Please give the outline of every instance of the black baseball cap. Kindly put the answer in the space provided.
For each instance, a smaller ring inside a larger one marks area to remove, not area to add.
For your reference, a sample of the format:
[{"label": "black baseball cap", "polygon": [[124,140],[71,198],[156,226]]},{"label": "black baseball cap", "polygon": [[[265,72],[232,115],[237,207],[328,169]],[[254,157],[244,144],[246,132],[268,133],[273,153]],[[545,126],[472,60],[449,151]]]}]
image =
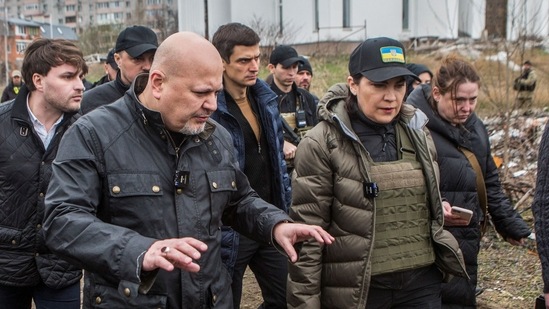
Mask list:
[{"label": "black baseball cap", "polygon": [[349,62],[349,71],[351,76],[361,74],[371,81],[376,82],[382,82],[398,76],[410,76],[418,80],[420,79],[406,67],[406,60],[404,47],[399,41],[385,37],[369,38],[361,43],[351,54]]},{"label": "black baseball cap", "polygon": [[297,62],[302,62],[303,60],[298,55],[296,50],[290,46],[286,45],[279,45],[273,50],[271,54],[269,63],[275,66],[280,63],[283,67],[287,68]]},{"label": "black baseball cap", "polygon": [[313,74],[312,66],[306,57],[300,56],[301,62],[299,62],[298,67],[298,72],[304,71],[304,70],[309,72],[312,76]]},{"label": "black baseball cap", "polygon": [[118,66],[115,60],[114,55],[114,49],[111,49],[108,53],[106,60],[106,63],[110,65],[114,70],[118,70]]},{"label": "black baseball cap", "polygon": [[117,39],[115,47],[115,52],[126,51],[130,56],[135,58],[138,57],[144,53],[150,51],[155,51],[158,46],[158,42],[156,34],[149,28],[142,26],[132,26],[125,29],[120,33]]}]

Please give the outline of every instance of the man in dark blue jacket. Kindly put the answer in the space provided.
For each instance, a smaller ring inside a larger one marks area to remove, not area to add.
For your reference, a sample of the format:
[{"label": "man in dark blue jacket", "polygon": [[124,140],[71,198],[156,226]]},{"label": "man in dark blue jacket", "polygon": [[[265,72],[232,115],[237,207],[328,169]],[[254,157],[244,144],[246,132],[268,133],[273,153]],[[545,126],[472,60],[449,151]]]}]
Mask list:
[{"label": "man in dark blue jacket", "polygon": [[[213,36],[212,42],[222,56],[224,69],[223,78],[224,91],[218,95],[218,109],[211,117],[227,129],[232,135],[240,167],[247,176],[251,186],[261,198],[287,212],[291,202],[291,194],[283,151],[283,135],[276,95],[265,82],[258,79],[260,52],[259,44],[260,38],[251,28],[239,23],[230,23],[220,27]],[[287,259],[273,247],[250,239],[225,228],[223,238],[224,253],[222,252],[225,263],[232,274],[233,281],[232,285],[234,308],[240,308],[243,275],[249,264],[262,291],[265,308],[286,308]]]},{"label": "man in dark blue jacket", "polygon": [[38,308],[80,309],[80,286],[81,270],[56,256],[46,248],[43,236],[42,221],[44,214],[44,198],[51,176],[51,165],[56,155],[61,138],[75,119],[74,115],[78,112],[84,89],[82,78],[89,71],[81,52],[72,42],[64,40],[39,39],[30,44],[25,51],[22,69],[26,83],[19,92],[16,98],[0,106],[0,187],[0,308],[31,308],[31,300]]}]

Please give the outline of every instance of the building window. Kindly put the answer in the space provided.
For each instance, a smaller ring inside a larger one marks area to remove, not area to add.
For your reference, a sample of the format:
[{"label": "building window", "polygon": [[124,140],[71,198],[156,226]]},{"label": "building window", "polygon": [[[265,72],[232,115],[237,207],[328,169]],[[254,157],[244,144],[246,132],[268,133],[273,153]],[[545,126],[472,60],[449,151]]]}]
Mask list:
[{"label": "building window", "polygon": [[65,7],[65,11],[68,12],[72,12],[76,11],[76,5],[66,5]]},{"label": "building window", "polygon": [[112,1],[113,7],[117,8],[120,7],[120,1],[113,1],[113,3]]},{"label": "building window", "polygon": [[96,8],[99,9],[108,9],[109,7],[109,2],[100,2],[96,4]]},{"label": "building window", "polygon": [[25,31],[25,27],[20,25],[17,25],[16,30],[16,35],[26,35]]},{"label": "building window", "polygon": [[40,32],[40,28],[34,28],[34,27],[32,28],[28,27],[30,28],[27,28],[28,34],[32,36],[34,36],[39,35],[41,31]]},{"label": "building window", "polygon": [[409,30],[409,18],[410,20],[409,11],[409,0],[403,0],[402,5],[403,5],[402,18],[402,26],[403,30]]},{"label": "building window", "polygon": [[162,4],[162,0],[147,0],[147,5],[157,5]]},{"label": "building window", "polygon": [[39,10],[39,4],[35,3],[37,4],[29,4],[25,5],[25,11],[35,11]]},{"label": "building window", "polygon": [[349,28],[351,27],[351,23],[350,18],[351,20],[350,13],[350,0],[343,0],[343,17],[342,24],[343,28]]},{"label": "building window", "polygon": [[76,16],[68,16],[66,17],[65,18],[65,22],[66,24],[71,23],[76,23]]},{"label": "building window", "polygon": [[24,53],[25,50],[27,46],[27,43],[25,42],[16,42],[16,49],[17,53],[21,54]]}]

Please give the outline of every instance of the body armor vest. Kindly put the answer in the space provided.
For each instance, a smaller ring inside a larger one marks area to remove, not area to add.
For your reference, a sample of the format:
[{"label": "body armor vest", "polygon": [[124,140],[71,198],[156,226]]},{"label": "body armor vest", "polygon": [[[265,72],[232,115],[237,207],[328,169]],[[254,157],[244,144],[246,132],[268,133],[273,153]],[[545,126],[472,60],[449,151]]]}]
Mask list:
[{"label": "body armor vest", "polygon": [[376,182],[379,189],[378,195],[375,199],[375,226],[374,247],[371,257],[371,274],[375,275],[417,268],[432,264],[435,260],[435,255],[431,239],[430,224],[430,212],[427,204],[426,187],[421,165],[416,158],[414,149],[409,138],[402,127],[397,123],[397,142],[400,160],[389,162],[371,162],[369,173],[372,181]]}]

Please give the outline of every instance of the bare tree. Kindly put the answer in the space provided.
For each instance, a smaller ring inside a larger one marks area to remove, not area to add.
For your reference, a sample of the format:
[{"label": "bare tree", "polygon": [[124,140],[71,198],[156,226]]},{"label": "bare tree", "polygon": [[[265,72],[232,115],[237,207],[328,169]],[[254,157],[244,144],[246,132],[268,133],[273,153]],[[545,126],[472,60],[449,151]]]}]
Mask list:
[{"label": "bare tree", "polygon": [[256,32],[261,39],[261,43],[263,51],[262,56],[264,59],[261,60],[268,60],[273,49],[278,45],[282,44],[286,44],[293,39],[293,33],[295,33],[291,24],[286,24],[285,27],[284,32],[281,31],[279,24],[273,22],[273,23],[268,22],[254,14],[252,19],[249,24],[252,29]]},{"label": "bare tree", "polygon": [[108,25],[94,26],[84,29],[80,36],[78,44],[80,48],[85,55],[96,53],[105,53],[109,50],[115,46],[116,40],[120,32],[125,26],[121,24],[110,24]]}]

